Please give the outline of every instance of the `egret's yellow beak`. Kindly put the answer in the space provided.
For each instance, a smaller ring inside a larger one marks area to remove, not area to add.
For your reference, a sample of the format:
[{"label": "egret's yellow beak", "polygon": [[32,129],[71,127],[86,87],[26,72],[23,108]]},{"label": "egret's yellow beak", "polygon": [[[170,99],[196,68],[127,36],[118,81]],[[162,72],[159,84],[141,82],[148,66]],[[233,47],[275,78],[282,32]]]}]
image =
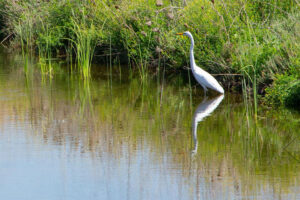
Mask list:
[{"label": "egret's yellow beak", "polygon": [[183,39],[183,33],[176,33],[176,35],[180,35]]}]

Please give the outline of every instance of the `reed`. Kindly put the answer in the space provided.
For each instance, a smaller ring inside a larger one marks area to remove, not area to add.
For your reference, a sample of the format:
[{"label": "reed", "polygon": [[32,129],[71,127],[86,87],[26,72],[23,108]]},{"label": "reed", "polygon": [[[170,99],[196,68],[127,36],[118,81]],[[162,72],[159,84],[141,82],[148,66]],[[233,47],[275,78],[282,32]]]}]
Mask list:
[{"label": "reed", "polygon": [[75,35],[75,37],[72,41],[76,52],[77,67],[78,67],[82,75],[85,79],[90,77],[90,69],[94,53],[95,48],[97,44],[97,32],[94,25],[93,24],[89,25],[85,23],[85,19],[79,23],[74,19],[72,20],[73,24],[72,31]]},{"label": "reed", "polygon": [[39,54],[39,63],[41,71],[41,73],[45,75],[46,74],[52,77],[53,73],[52,58],[53,60],[52,51],[52,47],[53,35],[52,35],[50,30],[49,29],[48,24],[44,24],[42,20],[41,21],[42,27],[41,34],[44,36],[37,41],[37,45]]},{"label": "reed", "polygon": [[27,20],[25,25],[20,22],[16,25],[15,30],[17,31],[21,45],[22,59],[23,57],[24,65],[24,69],[26,75],[28,71],[30,57],[32,53],[32,34],[31,30],[32,26],[32,22],[29,20]]}]

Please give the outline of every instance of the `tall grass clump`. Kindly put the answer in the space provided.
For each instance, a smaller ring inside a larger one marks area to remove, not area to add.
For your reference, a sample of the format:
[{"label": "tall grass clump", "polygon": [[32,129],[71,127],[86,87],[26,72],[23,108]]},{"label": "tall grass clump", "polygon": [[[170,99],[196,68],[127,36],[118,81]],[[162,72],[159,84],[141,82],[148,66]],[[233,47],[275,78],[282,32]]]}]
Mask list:
[{"label": "tall grass clump", "polygon": [[29,61],[34,52],[33,53],[34,48],[34,44],[35,40],[34,35],[34,25],[35,21],[33,16],[28,13],[30,12],[26,12],[33,8],[29,5],[24,4],[22,8],[24,10],[19,17],[19,19],[17,18],[14,19],[13,27],[14,33],[16,40],[21,47],[21,51],[24,63],[24,70],[27,75],[29,65]]},{"label": "tall grass clump", "polygon": [[84,78],[88,78],[90,75],[90,70],[95,48],[97,44],[97,39],[98,33],[93,24],[87,25],[83,19],[83,23],[78,24],[80,23],[76,22],[76,20],[72,20],[73,22],[72,32],[73,32],[75,37],[76,38],[72,39],[73,45],[76,51],[76,57],[79,69]]},{"label": "tall grass clump", "polygon": [[52,55],[52,51],[51,47],[53,46],[52,43],[54,42],[52,42],[54,38],[53,37],[50,30],[49,31],[48,25],[46,25],[42,27],[43,29],[43,31],[39,38],[38,42],[37,40],[37,44],[39,55],[39,62],[41,69],[42,74],[50,74],[50,76],[53,72],[52,63],[51,64]]}]

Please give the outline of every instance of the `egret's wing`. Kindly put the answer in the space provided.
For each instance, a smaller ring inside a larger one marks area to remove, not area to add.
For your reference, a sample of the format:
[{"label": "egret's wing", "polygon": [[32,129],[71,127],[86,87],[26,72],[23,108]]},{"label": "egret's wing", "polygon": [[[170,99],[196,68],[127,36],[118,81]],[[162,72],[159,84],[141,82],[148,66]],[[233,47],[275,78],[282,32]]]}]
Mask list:
[{"label": "egret's wing", "polygon": [[194,75],[197,81],[202,85],[206,87],[217,91],[223,94],[224,93],[224,89],[222,87],[214,77],[210,74],[204,70],[197,66],[196,66],[193,72]]}]

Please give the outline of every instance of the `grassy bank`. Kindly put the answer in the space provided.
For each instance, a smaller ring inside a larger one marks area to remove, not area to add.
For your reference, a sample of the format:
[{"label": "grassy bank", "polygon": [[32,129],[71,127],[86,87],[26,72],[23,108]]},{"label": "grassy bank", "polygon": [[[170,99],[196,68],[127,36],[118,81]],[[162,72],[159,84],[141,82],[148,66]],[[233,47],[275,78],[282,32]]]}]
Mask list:
[{"label": "grassy bank", "polygon": [[[90,65],[92,61],[96,61],[99,57],[94,55],[121,55],[138,69],[141,77],[145,76],[150,68],[159,70],[161,62],[166,63],[167,70],[176,69],[185,69],[188,63],[189,40],[176,37],[174,33],[189,30],[194,36],[196,61],[201,67],[214,74],[237,74],[241,76],[218,76],[219,81],[227,88],[231,87],[248,89],[253,97],[257,99],[257,93],[263,94],[268,86],[282,73],[299,79],[300,57],[300,21],[299,2],[295,0],[278,1],[274,0],[222,0],[218,1],[204,0],[161,0],[137,0],[133,1],[125,0],[116,1],[112,0],[62,0],[42,1],[28,0],[1,0],[0,5],[0,13],[5,25],[1,27],[12,47],[26,47],[25,51],[33,51],[40,56],[41,66],[48,66],[43,68],[45,73],[51,73],[51,58],[56,57],[63,57],[71,62],[76,57],[76,67],[84,77],[88,77],[90,73]],[[272,97],[275,102],[273,105],[280,105],[282,101]],[[275,80],[273,88],[282,83]],[[274,92],[270,89],[267,95],[272,96]],[[299,88],[299,81],[295,83]]]}]

